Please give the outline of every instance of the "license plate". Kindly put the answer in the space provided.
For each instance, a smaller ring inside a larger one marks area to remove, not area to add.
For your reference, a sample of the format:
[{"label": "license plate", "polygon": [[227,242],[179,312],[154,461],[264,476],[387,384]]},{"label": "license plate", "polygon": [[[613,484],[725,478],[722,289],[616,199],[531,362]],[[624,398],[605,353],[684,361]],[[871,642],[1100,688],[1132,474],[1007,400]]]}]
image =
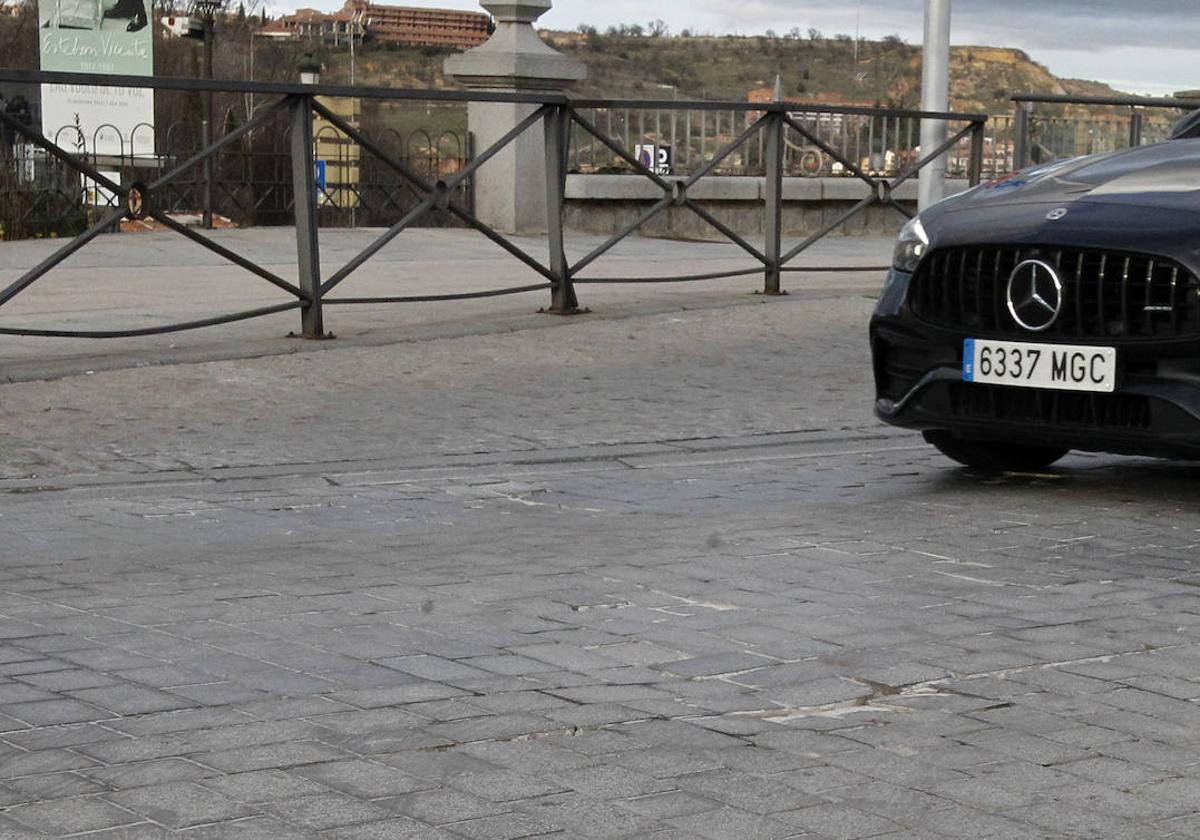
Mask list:
[{"label": "license plate", "polygon": [[1018,387],[1110,393],[1115,390],[1117,353],[1114,348],[967,339],[964,344],[963,377],[965,381]]}]

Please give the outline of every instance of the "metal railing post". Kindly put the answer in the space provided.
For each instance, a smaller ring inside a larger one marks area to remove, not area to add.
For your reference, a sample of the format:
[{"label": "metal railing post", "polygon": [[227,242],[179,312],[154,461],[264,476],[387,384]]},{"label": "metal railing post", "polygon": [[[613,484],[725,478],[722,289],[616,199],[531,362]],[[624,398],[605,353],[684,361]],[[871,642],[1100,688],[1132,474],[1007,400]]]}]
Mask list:
[{"label": "metal railing post", "polygon": [[971,146],[968,177],[970,186],[977,186],[982,180],[984,161],[984,149],[986,122],[976,122],[971,137]]},{"label": "metal railing post", "polygon": [[547,196],[547,226],[549,250],[549,261],[548,266],[553,277],[550,313],[564,315],[578,313],[579,306],[565,249],[564,224],[569,122],[568,106],[558,105],[548,108],[544,119]]},{"label": "metal railing post", "polygon": [[767,261],[764,294],[773,296],[784,294],[781,288],[782,260],[782,215],[784,164],[784,135],[786,124],[782,110],[774,110],[768,117],[762,129],[766,132],[765,161],[765,193],[766,216],[765,225],[766,231],[765,254]]},{"label": "metal railing post", "polygon": [[1137,148],[1142,144],[1143,130],[1143,114],[1138,108],[1130,108],[1130,120],[1129,143],[1130,148]]},{"label": "metal railing post", "polygon": [[308,95],[296,96],[292,106],[291,154],[299,279],[299,286],[309,300],[302,309],[302,336],[308,339],[325,338],[323,321],[322,304],[315,155],[313,135],[313,116],[312,97]]},{"label": "metal railing post", "polygon": [[1015,111],[1014,128],[1014,171],[1019,171],[1029,166],[1030,156],[1030,141],[1029,128],[1031,105],[1024,102],[1017,102]]},{"label": "metal railing post", "polygon": [[[202,188],[202,227],[207,230],[212,230],[214,226],[213,197],[213,189],[215,176],[215,159],[211,156],[204,159],[202,170],[203,183]],[[213,79],[214,33],[214,21],[212,15],[208,13],[203,20],[203,39],[204,75],[207,82],[211,83]],[[213,144],[214,96],[212,89],[206,89],[202,95],[203,111],[201,145],[203,149],[208,149]]]}]

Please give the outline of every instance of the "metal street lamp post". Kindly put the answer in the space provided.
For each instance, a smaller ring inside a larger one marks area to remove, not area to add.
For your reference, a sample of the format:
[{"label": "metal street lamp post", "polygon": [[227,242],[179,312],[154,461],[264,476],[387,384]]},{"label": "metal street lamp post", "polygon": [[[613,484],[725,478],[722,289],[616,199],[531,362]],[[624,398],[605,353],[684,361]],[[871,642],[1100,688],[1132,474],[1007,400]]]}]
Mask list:
[{"label": "metal street lamp post", "polygon": [[[922,110],[944,112],[949,110],[951,0],[926,0],[923,61],[922,96]],[[922,169],[919,175],[919,208],[923,209],[941,200],[945,193],[946,155],[942,155],[934,162]],[[923,156],[942,145],[947,140],[945,121],[924,119],[921,124],[921,152]]]},{"label": "metal street lamp post", "polygon": [[[204,59],[203,78],[210,81],[214,78],[214,33],[216,16],[227,0],[192,0],[190,12],[202,21]],[[202,227],[210,231],[213,227],[213,189],[215,172],[213,155],[203,161],[203,192]],[[201,129],[201,146],[206,149],[211,146],[213,130],[213,94],[210,89],[203,92],[203,109]]]}]

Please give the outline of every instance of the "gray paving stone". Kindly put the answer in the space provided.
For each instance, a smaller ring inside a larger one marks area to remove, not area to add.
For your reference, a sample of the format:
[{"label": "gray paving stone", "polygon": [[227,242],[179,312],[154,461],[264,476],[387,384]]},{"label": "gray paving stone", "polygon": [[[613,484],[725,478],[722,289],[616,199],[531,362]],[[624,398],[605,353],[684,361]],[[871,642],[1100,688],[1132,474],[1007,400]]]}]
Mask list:
[{"label": "gray paving stone", "polygon": [[314,781],[281,770],[262,770],[243,773],[226,774],[199,780],[199,784],[240,802],[258,804],[329,792],[326,787]]},{"label": "gray paving stone", "polygon": [[96,798],[84,797],[73,797],[43,801],[17,806],[6,811],[5,816],[27,828],[51,836],[62,836],[132,825],[144,821],[142,817],[133,812]]},{"label": "gray paving stone", "polygon": [[822,803],[824,799],[800,792],[796,787],[773,783],[769,777],[729,770],[719,770],[691,774],[674,780],[683,789],[722,802],[732,807],[758,814],[767,814],[783,811],[789,811]]},{"label": "gray paving stone", "polygon": [[88,795],[112,790],[109,786],[92,780],[81,774],[75,773],[52,773],[14,779],[8,782],[7,791],[18,792],[23,795],[13,801],[49,800]]},{"label": "gray paving stone", "polygon": [[644,719],[647,715],[633,706],[627,706],[616,703],[602,703],[584,705],[570,704],[544,710],[542,714],[549,719],[563,724],[582,727],[627,722]]},{"label": "gray paving stone", "polygon": [[409,793],[430,788],[430,783],[404,773],[392,767],[378,763],[360,760],[348,760],[300,767],[293,770],[294,774],[347,794],[364,799],[376,799]]},{"label": "gray paving stone", "polygon": [[277,818],[290,824],[318,831],[384,820],[394,815],[387,809],[345,794],[330,792],[270,802],[261,807]]},{"label": "gray paving stone", "polygon": [[61,749],[46,749],[7,755],[0,764],[0,778],[9,779],[54,772],[77,770],[97,766],[98,762],[72,752]]},{"label": "gray paving stone", "polygon": [[55,750],[105,742],[109,740],[125,740],[120,732],[115,732],[112,727],[93,724],[68,724],[63,726],[40,726],[19,732],[9,732],[4,734],[4,742],[24,751]]},{"label": "gray paving stone", "polygon": [[0,712],[32,726],[44,726],[105,720],[114,717],[112,712],[79,701],[63,699],[52,699],[25,703],[14,703],[0,706]]},{"label": "gray paving stone", "polygon": [[518,840],[524,838],[563,836],[562,830],[555,824],[531,815],[516,813],[508,813],[457,822],[446,827],[455,835],[476,840]]},{"label": "gray paving stone", "polygon": [[108,794],[107,799],[147,819],[173,829],[178,829],[253,815],[253,810],[227,797],[193,783],[180,781],[127,790]]},{"label": "gray paving stone", "polygon": [[719,654],[670,661],[660,668],[666,672],[683,677],[702,677],[745,672],[776,664],[773,660],[747,652]]},{"label": "gray paving stone", "polygon": [[211,775],[211,771],[185,759],[177,758],[169,758],[144,762],[86,769],[81,774],[104,784],[106,788],[118,790],[143,787],[161,783],[197,780]]},{"label": "gray paving stone", "polygon": [[173,836],[179,836],[166,829],[151,823],[141,823],[136,825],[103,830],[85,835],[89,840],[168,840]]},{"label": "gray paving stone", "polygon": [[1137,763],[1104,756],[1097,756],[1063,765],[1059,768],[1065,772],[1091,781],[1111,784],[1121,789],[1126,789],[1139,784],[1159,781],[1168,777],[1168,772]]},{"label": "gray paving stone", "polygon": [[0,831],[5,840],[44,840],[48,835],[33,830],[16,822],[0,816]]},{"label": "gray paving stone", "polygon": [[709,840],[772,840],[798,836],[799,829],[768,816],[754,814],[741,810],[727,807],[712,811],[670,818],[668,823],[693,837],[709,838]]},{"label": "gray paving stone", "polygon": [[333,699],[358,708],[370,709],[401,704],[443,699],[471,695],[468,691],[427,681],[383,688],[344,691],[331,695]]},{"label": "gray paving stone", "polygon": [[1119,819],[1109,814],[1100,813],[1092,809],[1061,802],[1054,802],[1024,808],[1011,816],[1036,827],[1026,835],[1031,838],[1044,835],[1048,830],[1058,836],[1121,838],[1133,838],[1138,836],[1137,832],[1143,830],[1128,821]]},{"label": "gray paving stone", "polygon": [[132,716],[105,723],[104,730],[112,730],[132,736],[160,735],[240,725],[249,722],[245,714],[233,709],[189,709],[180,711],[171,711]]},{"label": "gray paving stone", "polygon": [[319,763],[342,759],[346,756],[342,750],[323,744],[307,742],[282,743],[228,750],[215,753],[203,753],[192,756],[193,760],[222,772],[237,773],[257,770],[286,768]]},{"label": "gray paving stone", "polygon": [[573,769],[564,769],[553,776],[555,782],[573,790],[601,799],[614,799],[631,797],[673,789],[672,784],[624,767],[596,765]]},{"label": "gray paving stone", "polygon": [[455,777],[449,782],[454,787],[466,792],[494,802],[509,802],[563,792],[566,788],[559,784],[511,770],[468,771]]},{"label": "gray paving stone", "polygon": [[486,679],[490,672],[437,656],[415,655],[376,660],[378,664],[421,679],[453,685],[461,685],[462,681]]},{"label": "gray paving stone", "polygon": [[547,823],[561,828],[564,835],[592,838],[611,838],[634,837],[646,831],[651,822],[646,817],[610,801],[603,801],[591,795],[577,794],[565,794],[529,801],[519,806],[523,811],[535,817],[540,822],[539,828]]},{"label": "gray paving stone", "polygon": [[420,821],[434,825],[442,825],[447,823],[494,815],[508,811],[508,807],[476,796],[449,789],[432,789],[407,794],[390,799],[385,803],[388,807]]},{"label": "gray paving stone", "polygon": [[192,707],[193,703],[187,699],[143,687],[125,684],[121,685],[81,689],[68,692],[72,697],[122,716],[142,714],[150,712],[170,711]]},{"label": "gray paving stone", "polygon": [[828,837],[832,840],[856,840],[869,837],[886,836],[903,827],[895,822],[866,812],[836,804],[823,804],[775,814],[776,819],[823,837]]},{"label": "gray paving stone", "polygon": [[21,682],[49,692],[58,692],[116,685],[121,680],[111,675],[78,668],[67,669],[63,664],[56,662],[56,670],[28,674],[21,677]]},{"label": "gray paving stone", "polygon": [[271,817],[256,816],[250,818],[219,823],[172,834],[171,836],[188,838],[188,840],[316,840],[326,835],[275,819]]},{"label": "gray paving stone", "polygon": [[1043,766],[1062,764],[1086,758],[1088,754],[1082,750],[1046,739],[1017,732],[992,729],[981,733],[963,736],[963,740],[975,746]]},{"label": "gray paving stone", "polygon": [[324,832],[320,836],[340,840],[449,840],[462,835],[455,835],[438,828],[419,821],[402,817],[395,817],[382,821]]},{"label": "gray paving stone", "polygon": [[618,802],[618,806],[643,816],[657,819],[701,813],[723,807],[721,802],[677,790],[635,797]]},{"label": "gray paving stone", "polygon": [[449,742],[466,743],[510,738],[554,731],[563,728],[543,717],[529,714],[499,714],[448,722],[430,724],[425,730],[432,736]]}]

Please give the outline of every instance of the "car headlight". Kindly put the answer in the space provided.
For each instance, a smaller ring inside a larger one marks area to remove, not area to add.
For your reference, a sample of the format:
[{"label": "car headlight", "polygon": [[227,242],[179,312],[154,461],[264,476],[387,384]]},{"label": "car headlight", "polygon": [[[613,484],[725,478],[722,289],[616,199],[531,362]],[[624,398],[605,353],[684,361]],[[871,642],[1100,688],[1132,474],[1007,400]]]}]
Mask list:
[{"label": "car headlight", "polygon": [[929,244],[929,238],[919,217],[914,217],[901,229],[895,248],[893,260],[894,269],[908,273],[914,272],[917,266],[927,251]]}]

